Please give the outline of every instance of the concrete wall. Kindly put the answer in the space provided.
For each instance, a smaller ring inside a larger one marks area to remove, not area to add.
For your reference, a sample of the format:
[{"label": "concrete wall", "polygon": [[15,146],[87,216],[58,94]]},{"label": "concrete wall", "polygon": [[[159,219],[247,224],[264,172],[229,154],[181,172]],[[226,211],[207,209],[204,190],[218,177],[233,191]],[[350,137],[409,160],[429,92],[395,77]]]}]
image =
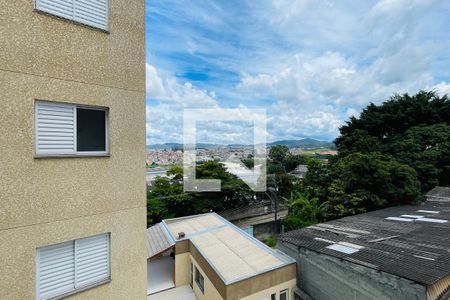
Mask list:
[{"label": "concrete wall", "polygon": [[284,290],[288,290],[289,299],[293,299],[292,292],[296,285],[296,279],[292,279],[292,280],[276,285],[268,289],[266,289],[257,293],[241,298],[243,300],[270,300],[272,294],[276,294],[277,299],[279,299],[280,292]]},{"label": "concrete wall", "polygon": [[202,292],[195,281],[195,269],[194,267],[193,289],[194,292],[198,300],[223,300],[223,298],[215,287],[211,281],[206,275],[204,271],[200,266],[193,256],[189,256],[189,260],[192,261],[193,265],[198,268],[204,278],[204,291]]},{"label": "concrete wall", "polygon": [[425,287],[408,280],[369,268],[365,267],[332,257],[304,249],[297,250],[295,246],[279,242],[277,246],[280,250],[297,260],[297,286],[308,294],[314,299],[319,300],[345,300],[356,299],[360,300],[369,299],[373,300],[386,299],[406,300],[421,299],[426,299],[426,291]]},{"label": "concrete wall", "polygon": [[[35,299],[35,248],[106,232],[111,232],[111,283],[74,295],[70,299],[146,299],[146,259],[145,242],[146,212],[145,189],[145,85],[144,0],[133,1],[119,0],[110,1],[110,32],[107,33],[33,11],[34,0],[0,1],[0,50],[0,181],[0,299]],[[34,106],[36,99],[109,107],[109,125],[110,157],[60,158],[34,158]]]},{"label": "concrete wall", "polygon": [[281,221],[277,219],[277,222],[273,221],[265,223],[253,225],[253,236],[259,240],[263,240],[269,237],[273,236],[277,236],[280,232],[281,225]]},{"label": "concrete wall", "polygon": [[190,284],[189,283],[189,266],[190,254],[188,253],[183,253],[181,254],[176,254],[175,259],[175,286],[178,287],[182,286]]},{"label": "concrete wall", "polygon": [[282,286],[286,288],[295,286],[293,284],[296,278],[296,266],[293,262],[293,264],[288,265],[272,271],[264,273],[258,275],[235,283],[227,286],[227,299],[231,300],[235,300],[242,299],[246,297],[250,297],[250,299],[255,299],[256,295],[262,291],[269,290],[275,287]]},{"label": "concrete wall", "polygon": [[74,295],[68,299],[146,299],[146,275],[146,264],[142,249],[145,251],[145,241],[140,237],[145,235],[145,212],[140,208],[96,215],[95,218],[89,216],[47,223],[43,223],[33,226],[24,226],[0,232],[0,299],[16,300],[35,299],[35,263],[36,247],[48,245],[102,233],[111,232],[111,282],[89,290]]},{"label": "concrete wall", "polygon": [[38,76],[81,82],[87,84],[112,87],[144,93],[145,89],[145,38],[144,34],[145,24],[144,18],[145,10],[145,0],[110,0],[109,15],[110,29],[108,34],[104,32],[40,13],[34,12],[34,0],[1,0],[2,8],[0,12],[0,39],[2,54],[0,58],[0,70],[31,74]]}]

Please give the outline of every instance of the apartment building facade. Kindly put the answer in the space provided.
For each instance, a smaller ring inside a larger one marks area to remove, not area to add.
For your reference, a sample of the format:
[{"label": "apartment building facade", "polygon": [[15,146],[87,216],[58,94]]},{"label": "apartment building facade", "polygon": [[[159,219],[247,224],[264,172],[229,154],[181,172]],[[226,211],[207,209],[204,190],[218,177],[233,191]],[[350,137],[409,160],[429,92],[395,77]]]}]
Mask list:
[{"label": "apartment building facade", "polygon": [[145,177],[145,0],[139,0],[0,0],[0,96],[0,299],[57,299],[64,297],[71,299],[146,299],[146,269],[145,234],[146,222]]}]

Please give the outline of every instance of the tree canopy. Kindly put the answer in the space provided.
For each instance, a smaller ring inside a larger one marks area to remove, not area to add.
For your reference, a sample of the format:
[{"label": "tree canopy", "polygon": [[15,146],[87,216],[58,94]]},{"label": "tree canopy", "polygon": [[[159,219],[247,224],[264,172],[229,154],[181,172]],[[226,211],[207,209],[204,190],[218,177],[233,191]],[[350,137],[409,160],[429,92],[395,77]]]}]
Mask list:
[{"label": "tree canopy", "polygon": [[359,118],[353,117],[339,130],[341,134],[335,141],[340,157],[344,157],[350,154],[359,152],[364,153],[378,152],[391,156],[398,161],[412,167],[417,173],[421,186],[422,191],[428,191],[438,184],[449,185],[450,181],[449,171],[450,167],[450,101],[447,96],[439,97],[434,91],[422,91],[412,96],[407,94],[394,96],[380,105],[371,104],[364,109]]},{"label": "tree canopy", "polygon": [[326,207],[325,219],[333,219],[395,205],[417,203],[423,200],[423,193],[438,185],[450,186],[450,100],[445,96],[439,97],[434,91],[422,91],[414,95],[395,95],[380,105],[370,104],[364,109],[359,117],[353,117],[340,128],[340,135],[335,142],[339,155],[330,159],[327,164],[317,160],[309,160],[306,176],[296,188],[303,198],[295,202],[296,209],[292,209],[287,219],[287,226],[301,226],[316,222],[317,218],[306,217],[304,211],[311,207]]},{"label": "tree canopy", "polygon": [[209,161],[197,166],[196,171],[197,178],[202,179],[221,179],[221,192],[187,192],[183,191],[183,169],[179,166],[172,166],[167,172],[168,177],[157,177],[154,182],[152,190],[147,193],[147,220],[148,226],[159,222],[163,219],[168,218],[180,217],[195,214],[203,213],[211,211],[220,211],[247,205],[254,195],[254,192],[241,180],[231,173],[227,172],[223,164],[213,161]]}]

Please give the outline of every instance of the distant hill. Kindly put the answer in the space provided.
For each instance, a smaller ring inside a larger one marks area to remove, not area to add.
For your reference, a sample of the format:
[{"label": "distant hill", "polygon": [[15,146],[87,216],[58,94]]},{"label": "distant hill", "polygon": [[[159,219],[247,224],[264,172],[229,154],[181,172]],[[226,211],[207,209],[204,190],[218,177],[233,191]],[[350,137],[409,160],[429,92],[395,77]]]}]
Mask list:
[{"label": "distant hill", "polygon": [[[284,145],[290,148],[302,148],[306,149],[319,148],[334,148],[334,144],[331,142],[318,140],[309,138],[298,140],[284,140],[272,142],[266,145],[270,147],[276,145]],[[165,149],[169,150],[174,149],[183,149],[183,144],[177,143],[165,143],[162,144],[147,145],[147,149],[156,150],[161,150]],[[227,147],[232,148],[247,147],[250,145],[236,144],[227,145],[221,144],[209,144],[201,143],[197,144],[197,148],[211,149]]]},{"label": "distant hill", "polygon": [[332,142],[324,141],[317,140],[309,138],[304,138],[306,139],[298,140],[285,140],[277,141],[272,143],[268,143],[268,146],[280,145],[284,145],[290,148],[303,148],[307,149],[318,148],[334,148],[334,144]]}]

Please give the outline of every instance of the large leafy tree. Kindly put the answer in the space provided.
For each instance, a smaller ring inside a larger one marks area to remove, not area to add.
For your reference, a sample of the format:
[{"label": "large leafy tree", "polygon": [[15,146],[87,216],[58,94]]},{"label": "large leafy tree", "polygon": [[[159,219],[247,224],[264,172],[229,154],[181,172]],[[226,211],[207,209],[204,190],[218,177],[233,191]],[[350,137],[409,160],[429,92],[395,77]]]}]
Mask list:
[{"label": "large leafy tree", "polygon": [[331,183],[327,189],[327,200],[330,204],[331,209],[330,214],[334,217],[339,217],[377,209],[387,206],[418,203],[422,198],[420,190],[420,183],[418,182],[415,170],[407,165],[399,162],[389,155],[384,155],[380,153],[371,153],[367,154],[359,153],[354,153],[339,160],[330,167],[330,173]]},{"label": "large leafy tree", "polygon": [[416,170],[421,184],[422,191],[427,191],[438,184],[449,185],[450,155],[449,147],[450,143],[450,101],[447,96],[439,97],[434,91],[422,91],[412,96],[407,94],[394,96],[380,105],[371,104],[364,109],[359,118],[353,117],[340,129],[341,136],[336,139],[336,145],[339,151],[339,157],[342,158],[354,153],[366,153],[379,152],[391,156],[397,161],[408,165]]},{"label": "large leafy tree", "polygon": [[174,166],[169,169],[167,173],[168,177],[157,177],[154,183],[153,189],[147,193],[147,222],[149,226],[167,218],[179,217],[213,211],[218,211],[247,205],[249,201],[253,198],[254,192],[240,179],[226,171],[225,167],[221,163],[210,161],[197,166],[196,171],[197,178],[204,179],[220,179],[222,184],[220,192],[187,192],[183,191],[183,169],[178,166]]},{"label": "large leafy tree", "polygon": [[184,192],[182,183],[183,173],[182,168],[178,166],[173,166],[168,170],[167,175],[170,177],[157,177],[154,182],[152,190],[147,193],[147,224],[151,225],[161,221],[163,219],[187,215],[194,211],[192,206],[193,198],[191,194]]},{"label": "large leafy tree", "polygon": [[293,189],[294,181],[294,177],[289,174],[289,173],[297,168],[301,164],[305,164],[311,159],[303,155],[297,155],[291,154],[288,147],[284,145],[275,145],[270,148],[268,155],[269,159],[267,163],[268,185],[276,185],[278,189],[278,194],[284,197],[290,197]]},{"label": "large leafy tree", "polygon": [[331,219],[365,212],[388,206],[403,204],[412,204],[422,201],[420,186],[415,170],[407,165],[399,162],[389,155],[382,154],[378,152],[370,153],[357,152],[331,161],[327,164],[317,161],[311,161],[308,166],[308,171],[302,183],[301,189],[309,199],[318,198],[320,203],[327,203],[327,218]]}]

